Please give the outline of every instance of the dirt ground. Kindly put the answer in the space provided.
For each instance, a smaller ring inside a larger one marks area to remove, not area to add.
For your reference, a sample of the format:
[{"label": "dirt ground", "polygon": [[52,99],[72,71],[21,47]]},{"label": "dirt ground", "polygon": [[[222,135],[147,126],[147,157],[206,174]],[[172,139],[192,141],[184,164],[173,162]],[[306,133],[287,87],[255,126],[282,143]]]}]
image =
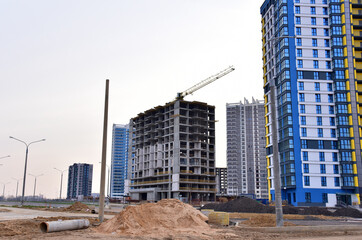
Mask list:
[{"label": "dirt ground", "polygon": [[[287,227],[281,228],[285,231],[275,232],[273,228],[259,227],[255,227],[259,224],[241,224],[238,226],[224,226],[210,225],[211,229],[208,233],[203,233],[201,236],[197,231],[193,232],[174,234],[170,228],[168,236],[158,237],[157,235],[139,236],[111,234],[103,234],[96,231],[99,223],[97,219],[89,218],[91,224],[90,228],[81,230],[57,232],[53,233],[41,233],[39,226],[42,221],[56,221],[60,220],[75,219],[68,217],[62,217],[42,218],[38,218],[26,220],[15,220],[0,222],[0,239],[50,239],[54,240],[77,239],[138,239],[142,240],[149,239],[175,239],[179,240],[208,239],[246,239],[250,240],[275,239],[323,239],[327,237],[332,237],[335,239],[362,239],[362,226],[360,231],[340,230],[323,230],[323,227],[317,229],[296,231],[297,227]],[[257,218],[259,221],[264,222],[263,226],[267,226],[266,222],[270,222],[272,215],[265,216],[260,214],[249,214],[249,219]]]}]

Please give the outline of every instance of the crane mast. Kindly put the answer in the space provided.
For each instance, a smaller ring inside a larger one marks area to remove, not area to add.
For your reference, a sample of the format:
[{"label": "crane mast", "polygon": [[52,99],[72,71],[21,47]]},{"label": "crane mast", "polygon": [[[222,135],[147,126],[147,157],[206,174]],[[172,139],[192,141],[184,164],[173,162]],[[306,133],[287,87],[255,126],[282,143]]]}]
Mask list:
[{"label": "crane mast", "polygon": [[216,74],[211,76],[204,80],[198,83],[186,90],[182,92],[178,93],[176,98],[177,100],[181,100],[186,96],[191,94],[209,84],[226,75],[235,70],[236,69],[232,66],[229,66],[229,67],[222,71]]}]

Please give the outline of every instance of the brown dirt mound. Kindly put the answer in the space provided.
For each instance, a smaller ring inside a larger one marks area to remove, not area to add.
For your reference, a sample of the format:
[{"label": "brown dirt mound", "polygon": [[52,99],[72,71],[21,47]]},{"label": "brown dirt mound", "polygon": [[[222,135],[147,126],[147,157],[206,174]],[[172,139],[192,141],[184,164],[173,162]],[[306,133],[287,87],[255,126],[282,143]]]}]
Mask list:
[{"label": "brown dirt mound", "polygon": [[150,235],[169,237],[175,235],[189,233],[187,234],[193,233],[197,235],[208,235],[212,231],[206,222],[208,218],[199,211],[193,208],[191,205],[185,204],[176,199],[165,199],[155,203],[148,203],[136,206],[130,206],[110,220],[100,225],[97,229],[98,232],[105,233],[117,233],[123,235],[130,235],[139,236]]},{"label": "brown dirt mound", "polygon": [[68,211],[83,212],[91,212],[91,210],[87,205],[80,202],[75,202],[74,204],[64,209],[64,211]]},{"label": "brown dirt mound", "polygon": [[[241,223],[252,227],[275,227],[276,225],[276,219],[274,215],[267,215],[263,214],[265,215],[256,215],[251,217],[250,219],[243,222]],[[295,224],[288,222],[284,221],[284,226],[295,226]]]},{"label": "brown dirt mound", "polygon": [[202,208],[205,209],[214,209],[215,211],[232,212],[237,212],[256,213],[273,213],[274,211],[274,207],[270,207],[256,201],[252,199],[245,197],[240,197],[240,198],[221,204],[207,204]]},{"label": "brown dirt mound", "polygon": [[353,208],[347,207],[349,208],[341,208],[336,210],[333,214],[333,216],[346,216],[356,218],[362,218],[362,212],[361,212],[358,210]]}]

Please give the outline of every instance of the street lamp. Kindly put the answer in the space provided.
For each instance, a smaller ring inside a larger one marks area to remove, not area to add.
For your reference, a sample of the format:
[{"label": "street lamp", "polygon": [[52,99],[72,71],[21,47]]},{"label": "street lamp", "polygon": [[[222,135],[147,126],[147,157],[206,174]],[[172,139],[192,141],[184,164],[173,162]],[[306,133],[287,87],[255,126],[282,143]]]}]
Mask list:
[{"label": "street lamp", "polygon": [[5,194],[4,196],[5,192],[5,186],[11,182],[6,182],[8,183],[3,183],[3,199],[5,199]]},{"label": "street lamp", "polygon": [[67,169],[63,170],[59,170],[61,169],[53,168],[56,170],[60,172],[61,174],[60,190],[60,195],[59,199],[61,199],[62,192],[62,188],[63,174]]},{"label": "street lamp", "polygon": [[13,179],[17,181],[16,194],[16,198],[17,200],[18,192],[18,188],[19,180],[21,180],[21,177],[20,179],[12,178]]},{"label": "street lamp", "polygon": [[31,144],[41,142],[46,140],[47,139],[43,139],[31,142],[28,144],[25,142],[19,139],[15,138],[11,136],[8,137],[15,140],[16,140],[25,144],[26,148],[25,164],[24,171],[23,185],[21,201],[21,206],[23,206],[24,201],[25,187],[26,177],[27,163],[28,153],[28,149]]},{"label": "street lamp", "polygon": [[34,187],[33,198],[35,198],[36,185],[37,181],[37,177],[43,176],[44,174],[37,175],[29,174],[30,175],[34,177],[35,178]]}]

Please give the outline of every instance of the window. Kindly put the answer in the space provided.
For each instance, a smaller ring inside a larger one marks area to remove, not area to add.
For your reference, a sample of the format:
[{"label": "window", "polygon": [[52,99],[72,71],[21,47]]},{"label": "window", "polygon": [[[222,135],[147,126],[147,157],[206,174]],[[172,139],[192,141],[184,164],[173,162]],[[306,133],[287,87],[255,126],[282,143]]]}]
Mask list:
[{"label": "window", "polygon": [[307,141],[304,139],[301,140],[301,145],[302,149],[306,149],[307,147]]},{"label": "window", "polygon": [[339,174],[339,166],[337,165],[333,165],[333,168],[334,174]]},{"label": "window", "polygon": [[318,140],[318,149],[324,149],[324,141],[322,140]]},{"label": "window", "polygon": [[331,57],[330,52],[330,50],[325,50],[325,58],[330,58]]},{"label": "window", "polygon": [[325,164],[320,164],[320,172],[321,174],[325,174],[326,172],[326,168]]},{"label": "window", "polygon": [[310,203],[311,201],[311,193],[309,192],[305,192],[305,201],[306,203]]},{"label": "window", "polygon": [[323,9],[323,15],[328,15],[328,10],[325,6]]},{"label": "window", "polygon": [[334,177],[334,185],[335,187],[339,187],[340,185],[340,178],[338,177]]},{"label": "window", "polygon": [[332,16],[332,24],[341,24],[342,23],[341,18],[341,16]]},{"label": "window", "polygon": [[297,38],[297,46],[302,46],[302,39],[301,38]]},{"label": "window", "polygon": [[341,125],[349,125],[348,117],[346,116],[338,116],[338,124]]},{"label": "window", "polygon": [[323,0],[322,2],[323,4],[327,4],[327,0]]},{"label": "window", "polygon": [[298,15],[296,18],[296,24],[301,24],[301,19]]},{"label": "window", "polygon": [[300,105],[300,113],[305,113],[305,105],[303,104],[304,105]]},{"label": "window", "polygon": [[331,69],[331,62],[330,61],[326,61],[325,63],[326,65],[326,69]]},{"label": "window", "polygon": [[306,116],[302,116],[300,117],[301,121],[301,125],[306,125]]},{"label": "window", "polygon": [[328,18],[323,18],[323,25],[328,26]]},{"label": "window", "polygon": [[309,164],[303,164],[304,173],[309,173]]},{"label": "window", "polygon": [[337,90],[346,90],[346,86],[345,82],[337,82],[335,83],[336,89]]},{"label": "window", "polygon": [[353,177],[343,177],[343,186],[354,186],[354,182]]},{"label": "window", "polygon": [[336,129],[330,129],[331,137],[334,138],[336,137]]},{"label": "window", "polygon": [[313,47],[317,47],[318,46],[317,41],[317,39],[312,39],[312,45]]},{"label": "window", "polygon": [[334,107],[332,106],[328,106],[329,108],[329,114],[334,114]]},{"label": "window", "polygon": [[344,68],[344,63],[342,59],[336,59],[334,60],[333,61],[335,69],[336,68]]},{"label": "window", "polygon": [[306,186],[310,186],[310,177],[308,176],[304,176],[304,185]]},{"label": "window", "polygon": [[328,39],[324,39],[324,46],[326,47],[330,47],[330,44]]},{"label": "window", "polygon": [[332,34],[335,35],[342,35],[342,27],[338,27],[334,26],[332,28]]},{"label": "window", "polygon": [[322,126],[323,125],[322,122],[322,117],[317,117],[317,124],[318,126]]},{"label": "window", "polygon": [[340,11],[340,5],[331,5],[331,13],[340,13],[341,9]]},{"label": "window", "polygon": [[346,93],[337,93],[336,96],[336,102],[346,102],[347,101],[347,97]]},{"label": "window", "polygon": [[324,29],[323,32],[324,32],[324,36],[329,36],[329,30],[328,29]]},{"label": "window", "polygon": [[299,88],[299,90],[304,90],[304,82],[298,82]]},{"label": "window", "polygon": [[316,14],[316,8],[315,7],[311,7],[310,10],[311,14]]},{"label": "window", "polygon": [[333,55],[336,57],[342,57],[343,55],[343,49],[339,48],[335,48],[333,51]]},{"label": "window", "polygon": [[299,93],[299,100],[300,102],[304,102],[305,101],[305,97],[304,93]]},{"label": "window", "polygon": [[339,141],[340,145],[340,149],[350,149],[350,140],[341,140]]},{"label": "window", "polygon": [[329,103],[333,103],[333,95],[332,94],[328,94],[328,101]]},{"label": "window", "polygon": [[321,114],[322,113],[321,109],[321,105],[316,105],[316,114]]},{"label": "window", "polygon": [[338,46],[342,46],[343,44],[343,39],[340,37],[337,37],[333,38],[333,45]]},{"label": "window", "polygon": [[335,126],[335,118],[334,117],[330,117],[330,126]]},{"label": "window", "polygon": [[338,79],[344,79],[345,78],[344,71],[335,71],[335,78]]},{"label": "window", "polygon": [[318,60],[313,60],[313,66],[316,70],[317,69],[319,68],[319,64]]},{"label": "window", "polygon": [[302,49],[297,49],[297,57],[302,57]]},{"label": "window", "polygon": [[325,153],[323,152],[319,152],[319,161],[320,161],[324,162],[325,160]]},{"label": "window", "polygon": [[297,78],[299,79],[303,79],[303,72],[301,71],[297,71]]},{"label": "window", "polygon": [[302,152],[303,160],[304,161],[308,161],[308,152]]},{"label": "window", "polygon": [[316,25],[316,19],[317,18],[313,17],[311,19],[311,25]]},{"label": "window", "polygon": [[332,87],[332,83],[327,83],[327,90],[329,91],[333,91]]},{"label": "window", "polygon": [[334,162],[338,162],[338,154],[335,152],[333,152],[332,155],[332,159]]},{"label": "window", "polygon": [[315,4],[315,0],[310,0],[310,4]]},{"label": "window", "polygon": [[321,83],[317,82],[315,84],[315,91],[320,91],[320,84]]},{"label": "window", "polygon": [[347,106],[348,105],[342,104],[341,105],[337,105],[337,112],[340,113],[348,113]]},{"label": "window", "polygon": [[319,72],[314,72],[313,74],[314,80],[319,80]]},{"label": "window", "polygon": [[296,27],[296,35],[301,35],[301,28],[300,27]]},{"label": "window", "polygon": [[300,14],[300,6],[295,6],[295,12],[296,14]]},{"label": "window", "polygon": [[332,77],[330,76],[332,76],[330,72],[327,72],[326,75],[326,80],[331,80]]},{"label": "window", "polygon": [[314,49],[313,50],[313,56],[314,58],[318,58],[318,50]]},{"label": "window", "polygon": [[316,28],[312,28],[311,31],[312,36],[317,36],[317,29]]},{"label": "window", "polygon": [[318,128],[318,137],[323,137],[323,129],[322,128]]},{"label": "window", "polygon": [[321,186],[327,186],[327,182],[326,177],[321,177]]},{"label": "window", "polygon": [[302,137],[307,137],[307,133],[306,128],[301,128],[301,133]]},{"label": "window", "polygon": [[297,60],[298,68],[303,68],[303,60]]},{"label": "window", "polygon": [[351,152],[341,152],[341,161],[352,161],[352,157]]},{"label": "window", "polygon": [[326,193],[322,193],[322,202],[324,203],[328,203],[328,194]]},{"label": "window", "polygon": [[315,94],[315,101],[317,102],[321,102],[321,95],[319,94]]}]

